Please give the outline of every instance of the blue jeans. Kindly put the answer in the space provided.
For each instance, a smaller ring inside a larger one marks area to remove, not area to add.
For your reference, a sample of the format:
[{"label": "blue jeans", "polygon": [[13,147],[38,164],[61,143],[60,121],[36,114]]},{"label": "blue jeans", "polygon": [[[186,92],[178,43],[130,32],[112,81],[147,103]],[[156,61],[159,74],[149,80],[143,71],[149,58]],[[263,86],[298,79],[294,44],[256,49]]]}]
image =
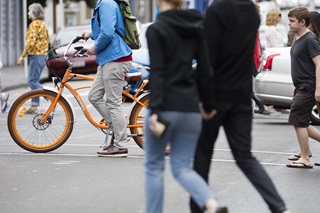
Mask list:
[{"label": "blue jeans", "polygon": [[[40,77],[42,73],[44,67],[46,63],[47,56],[45,55],[30,55],[28,56],[29,62],[28,83],[29,87],[33,90],[36,89],[43,88],[43,87],[39,82]],[[39,99],[38,97],[32,99],[32,106],[39,106]]]},{"label": "blue jeans", "polygon": [[201,208],[204,207],[206,201],[214,196],[206,182],[192,169],[192,162],[201,127],[201,117],[199,113],[187,112],[174,112],[168,111],[160,113],[162,118],[170,123],[162,139],[158,139],[154,138],[150,131],[148,123],[149,119],[149,115],[147,115],[145,125],[145,146],[144,148],[146,156],[145,165],[145,185],[146,195],[147,213],[161,213],[163,210],[164,175],[165,161],[165,148],[169,143],[171,148],[170,153],[170,160],[172,172],[174,177],[193,198]]}]

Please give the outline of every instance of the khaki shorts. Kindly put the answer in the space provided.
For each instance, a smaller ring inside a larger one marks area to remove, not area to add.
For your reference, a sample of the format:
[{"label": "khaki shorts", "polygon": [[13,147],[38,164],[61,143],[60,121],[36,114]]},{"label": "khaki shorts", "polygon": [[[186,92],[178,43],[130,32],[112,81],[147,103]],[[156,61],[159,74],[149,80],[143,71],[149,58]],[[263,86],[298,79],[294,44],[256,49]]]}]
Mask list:
[{"label": "khaki shorts", "polygon": [[315,105],[316,103],[314,95],[314,93],[306,90],[307,89],[295,89],[292,103],[288,120],[289,125],[290,124],[299,127],[308,127],[310,122],[310,116],[312,109]]}]

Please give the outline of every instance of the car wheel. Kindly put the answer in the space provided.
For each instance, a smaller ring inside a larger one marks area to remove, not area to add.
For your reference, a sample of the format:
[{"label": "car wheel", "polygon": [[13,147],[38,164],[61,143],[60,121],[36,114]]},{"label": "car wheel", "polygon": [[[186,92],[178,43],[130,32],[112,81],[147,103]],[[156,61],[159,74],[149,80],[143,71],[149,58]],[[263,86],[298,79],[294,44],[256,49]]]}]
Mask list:
[{"label": "car wheel", "polygon": [[310,117],[310,119],[312,123],[312,124],[316,125],[320,125],[319,113],[316,105],[315,105],[312,110]]}]

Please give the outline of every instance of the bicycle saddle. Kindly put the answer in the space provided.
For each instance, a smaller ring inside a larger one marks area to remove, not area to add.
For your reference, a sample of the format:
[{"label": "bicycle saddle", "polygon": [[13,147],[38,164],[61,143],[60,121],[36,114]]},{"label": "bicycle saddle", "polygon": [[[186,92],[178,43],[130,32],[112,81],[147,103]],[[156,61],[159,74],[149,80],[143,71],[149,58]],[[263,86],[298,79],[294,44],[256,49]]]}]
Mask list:
[{"label": "bicycle saddle", "polygon": [[140,72],[137,72],[133,73],[127,73],[125,77],[125,79],[129,84],[133,84],[141,80],[142,78],[142,73]]}]

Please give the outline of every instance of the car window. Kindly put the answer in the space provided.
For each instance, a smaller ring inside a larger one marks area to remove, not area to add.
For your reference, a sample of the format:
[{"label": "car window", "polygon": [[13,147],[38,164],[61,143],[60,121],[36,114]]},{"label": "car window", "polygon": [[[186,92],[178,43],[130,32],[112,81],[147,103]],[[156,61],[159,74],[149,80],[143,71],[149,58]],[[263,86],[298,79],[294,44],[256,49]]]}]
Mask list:
[{"label": "car window", "polygon": [[146,34],[147,28],[153,23],[145,23],[147,24],[142,24],[140,30],[139,35],[139,39],[141,43],[141,47],[144,48],[148,48],[147,40],[146,38]]},{"label": "car window", "polygon": [[[54,40],[53,45],[54,46],[62,44],[69,43],[73,38],[77,36],[81,36],[84,31],[90,32],[92,30],[89,28],[78,28],[76,29],[64,29],[60,30],[60,31],[57,35]],[[89,39],[88,42],[92,42],[93,44],[93,40]]]}]

